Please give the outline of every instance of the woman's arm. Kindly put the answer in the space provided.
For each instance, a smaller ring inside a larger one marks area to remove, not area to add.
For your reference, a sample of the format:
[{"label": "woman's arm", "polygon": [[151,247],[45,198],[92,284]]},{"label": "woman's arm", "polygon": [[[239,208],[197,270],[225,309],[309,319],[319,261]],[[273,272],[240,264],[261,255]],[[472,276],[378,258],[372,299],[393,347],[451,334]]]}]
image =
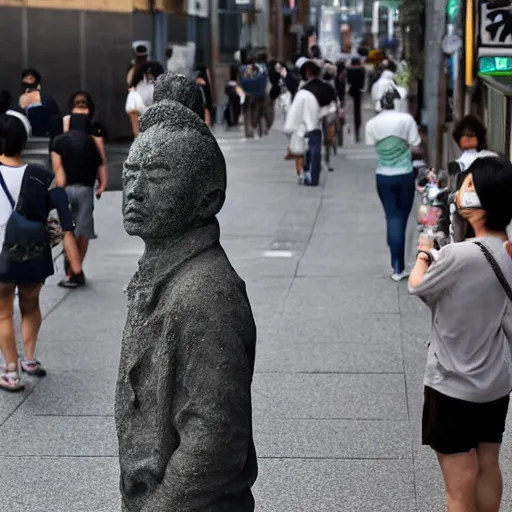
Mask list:
[{"label": "woman's arm", "polygon": [[52,167],[54,172],[57,187],[65,187],[67,183],[65,171],[63,166],[62,159],[60,155],[54,151],[52,151],[51,156],[52,163]]},{"label": "woman's arm", "polygon": [[131,124],[132,130],[134,137],[138,136],[140,132],[140,127],[139,118],[140,116],[138,111],[133,111],[128,113]]},{"label": "woman's arm", "polygon": [[427,254],[421,252],[417,257],[416,262],[411,272],[409,279],[409,286],[413,289],[418,287],[424,283],[425,275],[431,263],[431,261]]},{"label": "woman's arm", "polygon": [[92,136],[98,150],[101,160],[101,164],[98,169],[98,173],[97,177],[99,184],[96,193],[97,198],[99,199],[106,189],[108,181],[107,161],[105,148],[104,141],[103,137]]},{"label": "woman's arm", "polygon": [[65,133],[69,132],[70,128],[70,115],[66,115],[63,119],[63,132]]},{"label": "woman's arm", "polygon": [[56,180],[54,180],[48,192],[51,206],[57,210],[61,226],[64,233],[63,243],[67,258],[69,262],[71,269],[74,274],[78,274],[82,271],[81,264],[81,260],[73,231],[74,231],[74,225],[68,199],[65,191],[62,187],[56,186]]}]

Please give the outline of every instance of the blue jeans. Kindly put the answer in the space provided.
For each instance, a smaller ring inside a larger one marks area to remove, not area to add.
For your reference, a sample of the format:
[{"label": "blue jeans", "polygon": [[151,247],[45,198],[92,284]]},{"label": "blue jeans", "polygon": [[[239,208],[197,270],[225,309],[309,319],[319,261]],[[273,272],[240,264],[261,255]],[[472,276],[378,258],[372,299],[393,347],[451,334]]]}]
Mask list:
[{"label": "blue jeans", "polygon": [[322,134],[321,130],[315,130],[307,133],[306,135],[308,142],[308,148],[306,156],[306,164],[305,168],[306,172],[304,185],[318,186],[319,182],[321,167],[322,139]]},{"label": "blue jeans", "polygon": [[414,193],[415,185],[413,172],[395,176],[377,175],[377,188],[378,194],[384,208],[387,225],[387,241],[391,256],[391,265],[395,273],[401,273],[405,267],[405,235],[408,218],[411,211],[414,200]]}]

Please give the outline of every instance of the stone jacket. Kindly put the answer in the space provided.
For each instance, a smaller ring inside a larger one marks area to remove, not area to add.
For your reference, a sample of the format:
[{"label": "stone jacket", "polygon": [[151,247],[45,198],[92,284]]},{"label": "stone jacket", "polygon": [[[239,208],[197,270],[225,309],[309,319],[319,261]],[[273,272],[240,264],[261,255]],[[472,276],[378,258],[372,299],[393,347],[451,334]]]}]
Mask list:
[{"label": "stone jacket", "polygon": [[252,430],[251,385],[254,370],[256,330],[244,283],[231,266],[219,242],[219,228],[216,220],[190,233],[171,247],[162,247],[157,257],[143,256],[128,289],[128,315],[122,343],[122,352],[116,394],[116,421],[120,451],[122,510],[128,512],[252,512],[255,504],[250,490],[257,477],[257,465]]}]

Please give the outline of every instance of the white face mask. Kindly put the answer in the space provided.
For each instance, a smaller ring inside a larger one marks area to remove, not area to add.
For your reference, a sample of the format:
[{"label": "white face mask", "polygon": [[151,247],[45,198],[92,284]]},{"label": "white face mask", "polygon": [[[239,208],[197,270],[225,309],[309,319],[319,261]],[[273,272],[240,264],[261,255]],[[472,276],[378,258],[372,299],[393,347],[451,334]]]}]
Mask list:
[{"label": "white face mask", "polygon": [[460,199],[460,209],[481,209],[482,207],[478,194],[474,191],[467,191],[462,193]]}]

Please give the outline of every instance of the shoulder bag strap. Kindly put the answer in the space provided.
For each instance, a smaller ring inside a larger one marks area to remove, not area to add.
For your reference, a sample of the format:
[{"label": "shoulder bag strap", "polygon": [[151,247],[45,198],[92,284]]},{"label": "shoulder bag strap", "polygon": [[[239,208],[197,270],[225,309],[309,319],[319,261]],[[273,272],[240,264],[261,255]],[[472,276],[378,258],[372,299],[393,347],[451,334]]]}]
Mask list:
[{"label": "shoulder bag strap", "polygon": [[16,203],[13,198],[5,182],[2,172],[0,170],[0,185],[7,197],[10,203],[13,210],[15,209]]},{"label": "shoulder bag strap", "polygon": [[483,243],[476,241],[475,244],[479,247],[489,263],[509,299],[512,301],[512,289],[510,285],[504,275],[498,263],[490,251]]}]

